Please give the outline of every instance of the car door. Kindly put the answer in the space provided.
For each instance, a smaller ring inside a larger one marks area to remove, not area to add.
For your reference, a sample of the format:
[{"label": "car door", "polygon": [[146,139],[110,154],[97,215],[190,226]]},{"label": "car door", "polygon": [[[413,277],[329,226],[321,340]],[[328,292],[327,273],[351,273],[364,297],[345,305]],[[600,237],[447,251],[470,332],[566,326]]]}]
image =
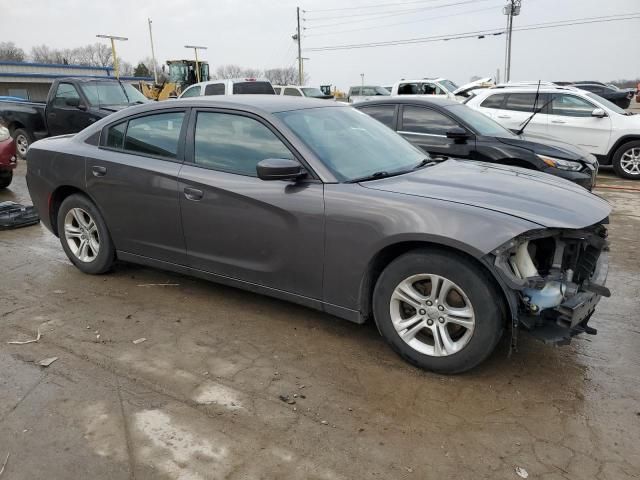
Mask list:
[{"label": "car door", "polygon": [[253,115],[221,110],[202,109],[196,112],[189,127],[190,135],[187,145],[187,159],[180,174],[179,184],[181,212],[189,265],[199,270],[316,299],[321,299],[324,246],[324,210],[323,183],[310,177],[296,182],[282,180],[264,181],[256,176],[256,166],[259,161],[269,158],[294,158],[303,161],[278,132],[261,118]]},{"label": "car door", "polygon": [[549,106],[549,135],[578,146],[593,154],[600,155],[605,155],[608,151],[611,134],[611,120],[609,116],[599,117],[593,116],[593,111],[599,107],[582,97],[571,93],[555,94]]},{"label": "car door", "polygon": [[[495,119],[505,127],[515,131],[520,129],[535,110],[545,106],[548,100],[548,95],[540,92],[537,96],[535,91],[531,92],[516,92],[507,94],[503,106],[496,113]],[[547,134],[548,115],[546,113],[546,107],[543,110],[537,113],[527,125],[525,130],[529,133],[533,133],[543,135]]]},{"label": "car door", "polygon": [[76,86],[70,83],[60,82],[57,87],[54,96],[51,100],[46,108],[47,125],[49,133],[52,136],[78,132],[90,125],[92,123],[90,119],[91,114],[86,111],[88,105],[77,90]]},{"label": "car door", "polygon": [[178,174],[182,163],[187,110],[183,109],[140,114],[111,124],[102,129],[101,144],[93,157],[86,159],[86,183],[88,192],[102,212],[117,250],[144,257],[182,265],[186,265],[186,255],[179,211],[178,186]]},{"label": "car door", "polygon": [[468,139],[452,139],[447,137],[447,133],[455,128],[466,129],[449,117],[431,108],[417,105],[401,105],[398,126],[398,132],[412,143],[430,154],[462,158],[470,158],[475,150],[475,137],[469,132]]}]

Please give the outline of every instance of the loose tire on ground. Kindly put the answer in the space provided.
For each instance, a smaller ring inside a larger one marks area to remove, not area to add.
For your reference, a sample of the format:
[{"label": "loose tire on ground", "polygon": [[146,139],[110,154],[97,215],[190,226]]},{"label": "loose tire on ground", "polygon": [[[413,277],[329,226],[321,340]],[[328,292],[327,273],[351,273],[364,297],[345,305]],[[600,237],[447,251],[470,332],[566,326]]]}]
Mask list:
[{"label": "loose tire on ground", "polygon": [[618,176],[628,179],[640,179],[640,140],[628,142],[620,146],[613,155],[612,161],[613,169]]},{"label": "loose tire on ground", "polygon": [[66,198],[62,203],[57,214],[56,220],[58,233],[63,249],[72,263],[81,271],[88,274],[99,274],[104,273],[111,269],[115,260],[115,249],[105,222],[100,213],[91,200],[82,194],[75,194]]},{"label": "loose tire on ground", "polygon": [[7,170],[9,171],[0,171],[0,189],[6,188],[7,187],[11,184],[13,176],[13,174],[12,170]]},{"label": "loose tire on ground", "polygon": [[[373,304],[374,317],[381,333],[394,351],[407,361],[421,368],[441,373],[454,374],[466,371],[478,365],[491,354],[503,333],[505,323],[501,296],[488,273],[464,256],[445,251],[420,249],[402,255],[389,264],[379,277],[374,291]],[[410,295],[409,299],[404,293],[408,284],[414,290],[406,290]],[[434,334],[439,340],[437,349]],[[441,290],[433,291],[433,285]],[[421,317],[422,327],[417,319]]]}]

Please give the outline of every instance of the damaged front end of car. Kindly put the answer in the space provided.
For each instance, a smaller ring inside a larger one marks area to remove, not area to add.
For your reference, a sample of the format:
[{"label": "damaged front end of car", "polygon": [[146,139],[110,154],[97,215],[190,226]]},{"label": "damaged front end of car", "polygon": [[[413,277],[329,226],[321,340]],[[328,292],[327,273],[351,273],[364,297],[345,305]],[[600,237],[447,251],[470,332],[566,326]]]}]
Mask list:
[{"label": "damaged front end of car", "polygon": [[600,298],[610,296],[610,291],[605,286],[608,270],[608,248],[606,220],[582,229],[545,229],[530,231],[520,235],[496,249],[490,254],[490,259],[504,286],[512,293],[510,299],[513,321],[512,343],[515,347],[518,328],[522,327],[534,336],[546,343],[560,345],[569,343],[572,337],[581,333],[596,334],[597,330],[587,325]]}]

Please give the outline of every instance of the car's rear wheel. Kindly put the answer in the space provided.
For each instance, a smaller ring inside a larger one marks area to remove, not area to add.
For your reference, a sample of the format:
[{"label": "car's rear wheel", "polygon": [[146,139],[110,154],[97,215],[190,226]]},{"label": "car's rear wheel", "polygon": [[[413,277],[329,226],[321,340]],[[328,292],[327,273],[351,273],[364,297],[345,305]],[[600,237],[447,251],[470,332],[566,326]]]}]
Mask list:
[{"label": "car's rear wheel", "polygon": [[22,159],[26,159],[27,152],[29,147],[33,140],[27,131],[19,128],[14,130],[12,135],[14,139],[16,146],[16,151],[18,158]]},{"label": "car's rear wheel", "polygon": [[640,141],[632,141],[622,145],[614,154],[612,163],[614,170],[619,177],[630,179],[640,179]]},{"label": "car's rear wheel", "polygon": [[99,274],[108,271],[112,266],[115,260],[115,249],[104,220],[95,205],[86,196],[79,194],[75,194],[66,198],[61,204],[57,217],[57,230],[63,248],[68,257],[75,266],[86,274]]},{"label": "car's rear wheel", "polygon": [[11,183],[12,182],[13,174],[12,170],[7,170],[3,171],[0,171],[0,189],[8,187]]},{"label": "car's rear wheel", "polygon": [[504,327],[502,300],[488,274],[471,261],[458,254],[441,251],[415,250],[397,258],[383,271],[376,285],[373,302],[374,314],[379,330],[393,349],[402,357],[418,367],[442,373],[460,373],[477,366],[493,351],[502,334]]}]

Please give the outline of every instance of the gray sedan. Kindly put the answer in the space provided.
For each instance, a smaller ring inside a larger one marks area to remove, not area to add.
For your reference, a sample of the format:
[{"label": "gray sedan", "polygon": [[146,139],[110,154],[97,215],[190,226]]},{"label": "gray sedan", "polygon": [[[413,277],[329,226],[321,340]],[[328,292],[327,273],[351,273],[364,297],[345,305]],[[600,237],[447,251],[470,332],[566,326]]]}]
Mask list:
[{"label": "gray sedan", "polygon": [[388,344],[406,360],[425,369],[448,373],[463,372],[481,363],[492,351],[506,329],[514,341],[520,328],[551,342],[564,343],[579,332],[596,333],[587,324],[600,297],[606,294],[607,247],[605,226],[611,208],[606,202],[570,182],[538,172],[471,161],[432,162],[425,154],[379,122],[347,106],[316,100],[273,96],[203,97],[137,106],[115,113],[76,135],[51,138],[34,143],[28,153],[28,187],[44,224],[58,237],[70,261],[84,273],[99,274],[110,270],[117,259],[184,273],[292,301],[360,324],[372,317]]}]

